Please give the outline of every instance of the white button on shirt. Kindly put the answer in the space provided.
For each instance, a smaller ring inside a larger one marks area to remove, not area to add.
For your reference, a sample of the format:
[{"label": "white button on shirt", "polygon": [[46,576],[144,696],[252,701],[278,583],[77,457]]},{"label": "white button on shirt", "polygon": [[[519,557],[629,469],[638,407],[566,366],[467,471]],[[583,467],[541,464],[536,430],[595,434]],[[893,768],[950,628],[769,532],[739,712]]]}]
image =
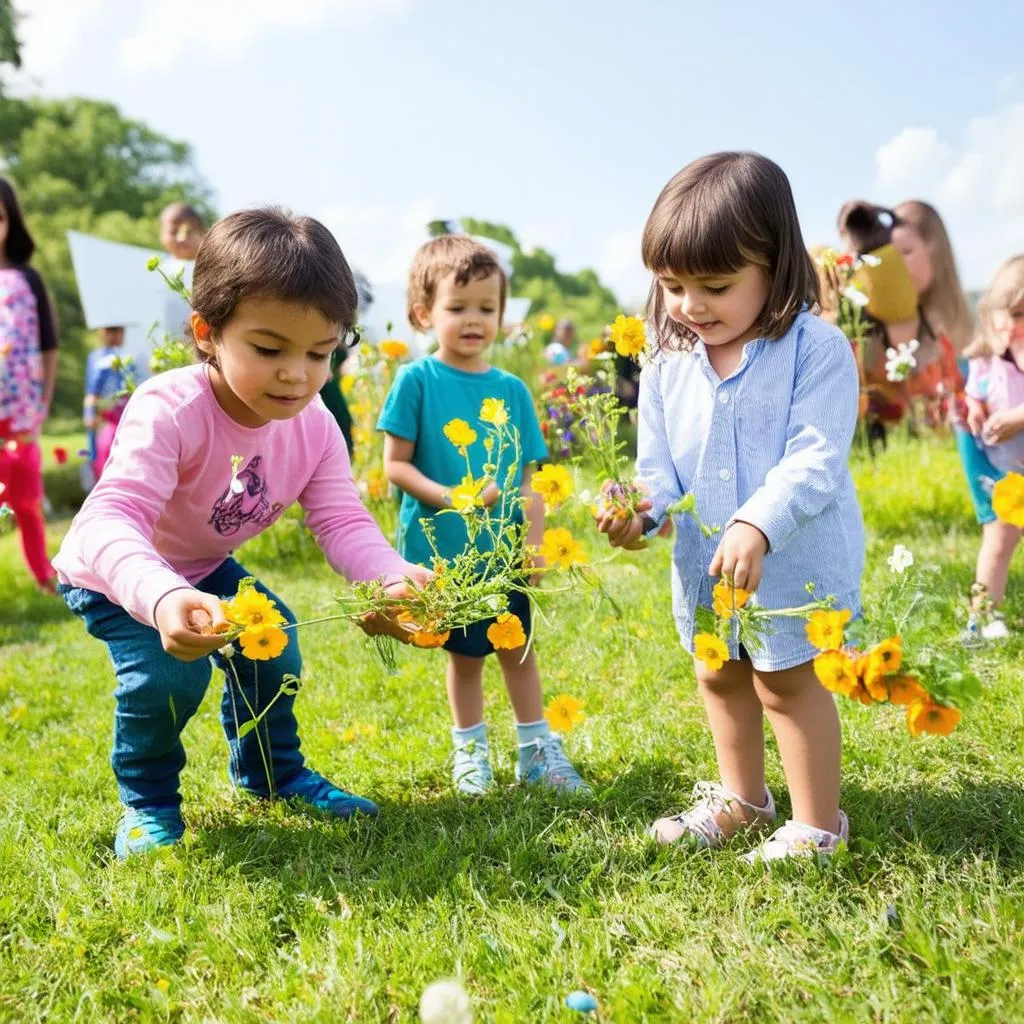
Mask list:
[{"label": "white button on shirt", "polygon": [[[860,613],[860,583],[864,559],[864,533],[859,504],[847,464],[858,412],[859,382],[851,345],[837,328],[804,311],[780,340],[759,339],[746,344],[740,364],[728,379],[728,396],[699,342],[692,355],[671,351],[659,352],[641,372],[637,472],[653,503],[649,514],[660,524],[670,503],[692,492],[702,521],[725,530],[731,520],[743,520],[759,528],[770,541],[761,582],[753,601],[766,608],[783,609],[807,602],[806,582],[814,581],[817,594],[836,596],[836,606]],[[690,516],[679,516],[677,522],[672,575],[673,610],[682,641],[691,652],[696,607],[711,607],[711,580],[706,573],[722,535],[706,539]],[[772,619],[773,632],[758,651],[749,651],[755,669],[779,671],[811,660],[816,652],[807,640],[804,620],[794,618]],[[729,645],[732,658],[739,657],[735,633]]]}]

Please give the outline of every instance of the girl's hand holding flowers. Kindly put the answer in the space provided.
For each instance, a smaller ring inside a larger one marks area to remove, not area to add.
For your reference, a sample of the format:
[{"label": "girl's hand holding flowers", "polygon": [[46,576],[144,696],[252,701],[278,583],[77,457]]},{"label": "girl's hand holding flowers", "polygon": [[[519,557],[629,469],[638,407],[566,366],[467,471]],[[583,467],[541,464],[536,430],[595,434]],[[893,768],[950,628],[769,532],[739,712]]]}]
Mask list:
[{"label": "girl's hand holding flowers", "polygon": [[616,510],[609,508],[602,511],[595,517],[598,531],[607,535],[610,545],[628,550],[643,550],[646,546],[643,537],[646,523],[642,514],[652,508],[650,500],[643,499],[638,503],[636,514],[625,517],[617,514]]},{"label": "girl's hand holding flowers", "polygon": [[709,575],[713,577],[723,576],[732,580],[735,587],[751,592],[756,591],[761,580],[764,557],[768,550],[768,540],[758,528],[741,521],[734,521],[726,530],[709,568]]},{"label": "girl's hand holding flowers", "polygon": [[226,643],[221,635],[229,626],[219,598],[192,588],[182,588],[168,593],[157,604],[154,615],[154,623],[160,635],[164,650],[181,661],[190,662],[207,656]]},{"label": "girl's hand holding flowers", "polygon": [[[398,620],[402,608],[396,604],[393,608],[386,611],[370,612],[357,621],[359,628],[368,636],[387,635],[404,644],[412,643],[415,630]],[[434,572],[420,566],[409,565],[407,571],[408,580],[397,581],[386,586],[385,590],[389,598],[399,602],[411,596],[413,591],[410,587],[410,582],[417,588],[423,588],[434,579]]]},{"label": "girl's hand holding flowers", "polygon": [[1024,412],[1019,407],[1012,409],[996,411],[985,420],[982,432],[982,438],[987,444],[994,445],[1006,442],[1024,430]]}]

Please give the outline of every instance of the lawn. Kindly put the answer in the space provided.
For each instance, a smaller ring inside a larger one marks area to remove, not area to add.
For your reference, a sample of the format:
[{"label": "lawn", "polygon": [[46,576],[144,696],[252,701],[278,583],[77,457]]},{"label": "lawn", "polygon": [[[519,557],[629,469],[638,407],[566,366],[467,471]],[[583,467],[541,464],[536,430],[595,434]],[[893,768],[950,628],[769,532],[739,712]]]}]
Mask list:
[{"label": "lawn", "polygon": [[[188,840],[172,852],[119,864],[110,849],[119,808],[108,763],[113,680],[106,652],[57,601],[36,594],[20,561],[16,536],[7,531],[0,545],[0,1019],[24,1021],[413,1021],[422,988],[439,977],[461,977],[480,1021],[531,1022],[581,1019],[563,1005],[566,992],[585,987],[600,1000],[599,1021],[1007,1021],[1024,1019],[1024,677],[1018,638],[981,656],[986,689],[952,737],[910,737],[896,711],[844,703],[844,805],[852,824],[851,848],[827,867],[749,868],[739,859],[749,843],[717,854],[658,849],[644,834],[651,819],[684,803],[695,780],[715,777],[714,756],[688,659],[677,645],[668,609],[668,546],[617,558],[605,570],[608,587],[624,607],[623,621],[574,598],[555,605],[537,643],[548,694],[568,692],[586,701],[587,721],[567,738],[567,748],[597,791],[592,798],[570,804],[514,788],[512,718],[493,665],[487,669],[488,710],[502,791],[481,801],[455,798],[449,785],[449,721],[439,652],[402,652],[396,675],[386,675],[356,630],[328,623],[304,631],[305,680],[298,707],[308,761],[335,781],[382,804],[380,819],[347,825],[242,798],[231,789],[217,715],[220,679],[185,735],[190,761],[183,777]],[[879,586],[894,542],[909,545],[919,562],[939,565],[942,590],[963,595],[971,582],[977,537],[952,443],[900,443],[857,474],[870,535],[865,597]],[[259,542],[240,557],[304,618],[324,610],[340,583],[317,559]],[[1024,609],[1018,560],[1006,611],[1018,631]],[[786,793],[772,743],[768,779],[777,795]],[[963,627],[963,609],[952,599],[946,627],[951,638]],[[67,520],[51,523],[55,546]]]}]

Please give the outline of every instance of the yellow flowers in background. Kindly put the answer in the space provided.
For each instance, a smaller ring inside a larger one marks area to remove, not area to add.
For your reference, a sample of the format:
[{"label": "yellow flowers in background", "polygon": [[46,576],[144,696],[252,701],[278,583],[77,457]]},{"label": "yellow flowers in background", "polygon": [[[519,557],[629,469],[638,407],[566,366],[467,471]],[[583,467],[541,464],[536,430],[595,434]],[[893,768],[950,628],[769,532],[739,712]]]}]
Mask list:
[{"label": "yellow flowers in background", "polygon": [[564,466],[548,463],[532,475],[531,488],[543,498],[545,511],[550,513],[556,510],[571,496],[573,489],[572,478]]},{"label": "yellow flowers in background", "polygon": [[407,343],[399,339],[389,338],[381,341],[378,346],[381,353],[385,358],[394,360],[404,358],[409,355],[410,350]]},{"label": "yellow flowers in background", "polygon": [[582,723],[587,718],[583,710],[585,705],[583,701],[568,694],[559,694],[550,701],[544,711],[544,716],[552,731],[563,734],[569,733],[577,725]]},{"label": "yellow flowers in background", "polygon": [[444,435],[450,442],[464,454],[466,449],[476,441],[478,435],[465,420],[456,418],[447,422],[443,428]]},{"label": "yellow flowers in background", "polygon": [[577,564],[583,564],[588,560],[582,544],[574,538],[571,532],[565,528],[552,528],[544,531],[540,553],[548,566],[567,568]]},{"label": "yellow flowers in background", "polygon": [[992,507],[997,517],[1002,521],[1019,528],[1024,528],[1024,475],[1011,472],[995,484],[992,494]]},{"label": "yellow flowers in background", "polygon": [[505,612],[497,616],[493,624],[488,627],[486,635],[489,642],[498,650],[514,650],[526,644],[526,637],[520,618],[513,613]]},{"label": "yellow flowers in background", "polygon": [[643,321],[636,317],[619,314],[610,327],[611,339],[619,355],[636,359],[643,352],[646,345],[646,334]]},{"label": "yellow flowers in background", "polygon": [[549,332],[553,330],[556,324],[555,317],[549,313],[542,313],[537,320],[537,326],[542,331]]}]

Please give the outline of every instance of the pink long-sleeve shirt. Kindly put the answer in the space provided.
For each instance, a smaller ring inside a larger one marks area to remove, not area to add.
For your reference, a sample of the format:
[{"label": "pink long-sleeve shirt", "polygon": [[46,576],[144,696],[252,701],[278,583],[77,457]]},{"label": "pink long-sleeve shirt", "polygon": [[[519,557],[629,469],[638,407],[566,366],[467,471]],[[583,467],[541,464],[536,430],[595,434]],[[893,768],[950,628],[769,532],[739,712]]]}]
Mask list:
[{"label": "pink long-sleeve shirt", "polygon": [[[219,405],[202,364],[160,374],[142,384],[128,402],[104,473],[73,522],[53,563],[62,583],[98,591],[145,624],[154,625],[155,605],[170,591],[195,584],[208,575],[239,546],[267,528],[297,499],[331,567],[351,581],[406,575],[410,566],[389,544],[359,498],[343,436],[319,396],[297,416],[251,429],[236,423]],[[242,456],[233,475],[232,456]]]}]

